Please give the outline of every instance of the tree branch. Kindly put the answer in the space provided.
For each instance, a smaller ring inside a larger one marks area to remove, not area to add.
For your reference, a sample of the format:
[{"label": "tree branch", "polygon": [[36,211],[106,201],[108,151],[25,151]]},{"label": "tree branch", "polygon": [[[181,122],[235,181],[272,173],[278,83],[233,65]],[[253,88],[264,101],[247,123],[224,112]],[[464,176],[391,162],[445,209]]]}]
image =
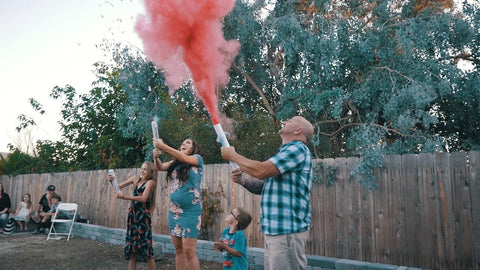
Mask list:
[{"label": "tree branch", "polygon": [[454,61],[457,61],[461,59],[469,61],[473,61],[474,59],[472,54],[470,53],[468,53],[463,51],[458,54],[454,56],[451,56],[452,59],[454,59]]},{"label": "tree branch", "polygon": [[317,122],[318,125],[326,124],[331,123],[336,123],[346,120],[350,119],[349,115],[348,117],[345,117],[338,119],[329,120],[325,120]]},{"label": "tree branch", "polygon": [[[320,131],[320,125],[324,124],[333,123],[337,123],[343,120],[345,120],[349,118],[347,116],[346,118],[342,118],[337,120],[328,120],[317,122],[315,125],[317,129],[319,135],[323,135],[325,136],[332,137],[336,135],[341,131],[349,127],[356,126],[364,125],[364,123],[349,123],[345,125],[342,126],[333,132],[331,133],[325,133]],[[412,137],[412,135],[404,134],[399,131],[395,129],[389,128],[379,124],[371,123],[370,125],[383,129],[389,133],[394,133],[402,137]]]},{"label": "tree branch", "polygon": [[350,123],[342,126],[332,133],[327,133],[321,132],[318,124],[314,125],[317,127],[318,134],[330,137],[332,137],[338,134],[342,130],[352,126],[358,126],[364,124],[362,123]]},{"label": "tree branch", "polygon": [[270,114],[275,117],[275,114],[268,101],[266,97],[263,92],[254,81],[247,73],[242,71],[236,64],[234,61],[231,66],[238,72],[245,77],[251,86],[255,89],[262,99],[262,101],[265,107],[269,113]]},{"label": "tree branch", "polygon": [[377,67],[377,69],[381,70],[383,69],[389,71],[391,73],[395,73],[404,78],[412,82],[414,81],[413,79],[405,75],[398,71],[392,69],[388,67],[384,66],[385,67]]}]

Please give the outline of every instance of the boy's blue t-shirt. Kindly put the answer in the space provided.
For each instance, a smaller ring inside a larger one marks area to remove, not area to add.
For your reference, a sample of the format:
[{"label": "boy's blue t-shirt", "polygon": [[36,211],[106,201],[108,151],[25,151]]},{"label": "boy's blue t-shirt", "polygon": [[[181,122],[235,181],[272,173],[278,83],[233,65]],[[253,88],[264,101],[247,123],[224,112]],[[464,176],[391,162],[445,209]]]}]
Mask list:
[{"label": "boy's blue t-shirt", "polygon": [[56,204],[52,204],[52,205],[49,211],[47,212],[54,213],[57,211],[58,205],[62,202],[60,202]]},{"label": "boy's blue t-shirt", "polygon": [[247,243],[245,235],[243,230],[239,230],[232,234],[229,233],[229,229],[228,227],[223,230],[222,234],[221,241],[230,247],[242,253],[242,256],[240,257],[235,256],[226,251],[223,252],[223,269],[234,270],[244,270],[248,269],[247,254]]}]

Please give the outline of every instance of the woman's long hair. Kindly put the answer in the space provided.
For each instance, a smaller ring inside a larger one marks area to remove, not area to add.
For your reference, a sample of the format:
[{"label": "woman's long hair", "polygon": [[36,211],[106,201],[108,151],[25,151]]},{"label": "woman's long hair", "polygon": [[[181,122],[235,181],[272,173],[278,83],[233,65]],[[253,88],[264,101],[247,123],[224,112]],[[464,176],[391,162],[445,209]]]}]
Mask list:
[{"label": "woman's long hair", "polygon": [[157,181],[157,177],[158,171],[154,169],[155,167],[153,163],[148,161],[145,161],[144,164],[146,164],[148,168],[147,173],[146,177],[145,175],[146,180],[152,180],[154,184],[152,197],[150,207],[150,212],[152,215],[155,209],[156,201],[156,193]]},{"label": "woman's long hair", "polygon": [[[166,179],[168,182],[171,178],[172,173],[178,166],[177,172],[177,176],[179,180],[183,183],[187,181],[189,172],[189,170],[191,167],[191,165],[187,163],[181,162],[175,159],[171,166],[168,167]],[[199,152],[199,148],[198,143],[194,140],[189,138],[192,142],[192,149],[189,155],[193,155],[198,153]]]}]

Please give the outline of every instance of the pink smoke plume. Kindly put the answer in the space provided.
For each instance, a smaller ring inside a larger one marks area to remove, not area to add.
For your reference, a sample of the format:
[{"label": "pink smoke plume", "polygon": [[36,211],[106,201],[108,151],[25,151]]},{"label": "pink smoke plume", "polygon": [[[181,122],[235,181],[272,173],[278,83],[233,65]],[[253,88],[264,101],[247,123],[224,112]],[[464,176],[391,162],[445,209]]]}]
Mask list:
[{"label": "pink smoke plume", "polygon": [[222,20],[231,10],[234,6],[236,0],[144,0],[146,11],[146,15],[139,16],[136,26],[136,30],[143,42],[146,56],[160,69],[164,71],[167,85],[171,93],[176,90],[191,77],[197,93],[209,111],[214,125],[219,123],[217,89],[221,90],[227,85],[229,80],[228,71],[234,58],[240,47],[239,42],[235,40],[226,41],[223,36],[222,27]]}]

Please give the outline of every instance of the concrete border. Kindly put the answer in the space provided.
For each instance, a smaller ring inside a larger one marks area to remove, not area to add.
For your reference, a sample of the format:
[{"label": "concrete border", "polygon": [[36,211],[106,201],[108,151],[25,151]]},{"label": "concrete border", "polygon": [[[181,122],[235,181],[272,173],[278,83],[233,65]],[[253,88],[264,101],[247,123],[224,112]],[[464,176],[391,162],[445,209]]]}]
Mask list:
[{"label": "concrete border", "polygon": [[[413,268],[409,267],[374,263],[343,259],[312,255],[307,255],[308,263],[307,270],[331,270],[335,269],[342,270],[420,270],[420,268]],[[72,231],[73,236],[119,245],[123,245],[125,240],[125,229],[110,228],[97,225],[81,223],[76,222]],[[198,240],[197,245],[197,256],[202,260],[209,261],[222,262],[222,252],[215,252],[212,248],[213,242],[204,240]],[[154,249],[156,256],[161,256],[161,254],[174,254],[175,252],[169,235],[153,234]],[[262,248],[248,247],[247,251],[248,255],[249,269],[259,270],[264,269],[264,251]]]}]

